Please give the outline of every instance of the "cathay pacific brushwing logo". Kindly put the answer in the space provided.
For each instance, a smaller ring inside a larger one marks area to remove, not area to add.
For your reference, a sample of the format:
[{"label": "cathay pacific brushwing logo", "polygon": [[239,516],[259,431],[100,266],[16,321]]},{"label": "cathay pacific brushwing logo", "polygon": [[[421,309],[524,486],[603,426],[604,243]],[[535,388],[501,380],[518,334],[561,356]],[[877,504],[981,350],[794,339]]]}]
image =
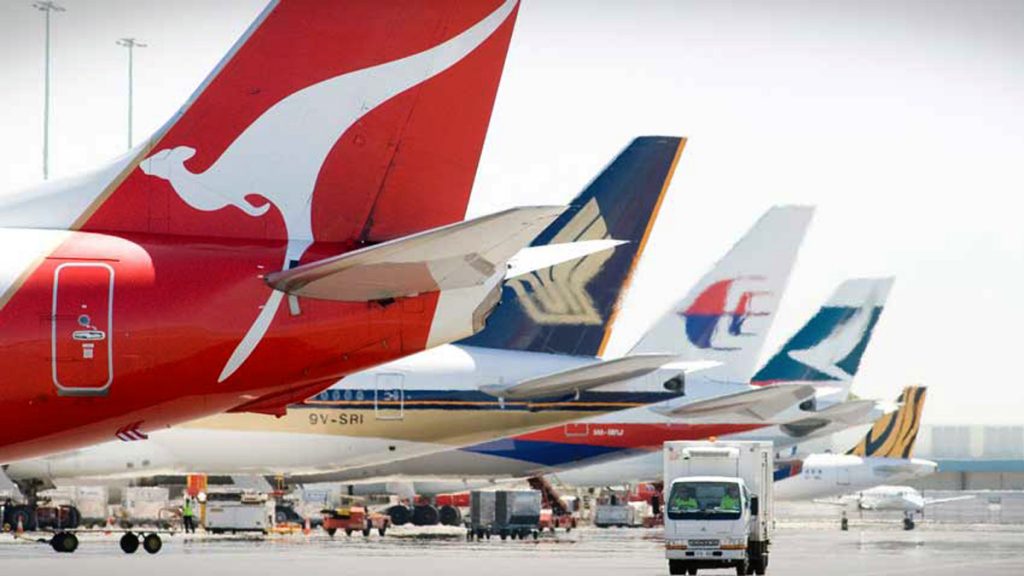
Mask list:
[{"label": "cathay pacific brushwing logo", "polygon": [[867,336],[871,323],[874,306],[849,308],[833,326],[829,334],[812,347],[801,350],[792,350],[787,353],[792,359],[814,370],[837,380],[850,380],[854,376],[839,365],[849,357]]}]

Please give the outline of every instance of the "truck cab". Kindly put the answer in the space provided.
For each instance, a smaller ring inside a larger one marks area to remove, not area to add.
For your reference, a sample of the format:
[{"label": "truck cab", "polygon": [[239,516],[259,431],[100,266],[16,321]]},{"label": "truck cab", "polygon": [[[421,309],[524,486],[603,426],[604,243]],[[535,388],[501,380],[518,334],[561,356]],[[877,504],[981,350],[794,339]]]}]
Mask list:
[{"label": "truck cab", "polygon": [[671,574],[696,574],[699,569],[716,569],[734,567],[737,574],[764,574],[767,565],[771,511],[772,460],[770,443],[747,443],[671,442],[665,444],[665,548]]}]

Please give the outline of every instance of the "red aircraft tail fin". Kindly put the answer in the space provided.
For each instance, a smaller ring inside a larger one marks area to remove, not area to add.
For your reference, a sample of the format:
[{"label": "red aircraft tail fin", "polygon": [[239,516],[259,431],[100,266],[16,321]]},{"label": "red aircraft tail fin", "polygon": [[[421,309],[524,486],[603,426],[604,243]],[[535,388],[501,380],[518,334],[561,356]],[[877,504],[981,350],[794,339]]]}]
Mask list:
[{"label": "red aircraft tail fin", "polygon": [[314,241],[349,245],[387,240],[463,219],[517,13],[518,0],[356,0],[336,3],[317,0],[281,0],[271,3],[175,117],[147,142],[113,181],[100,190],[72,227],[92,231],[122,231],[289,241],[288,258],[298,259]]}]

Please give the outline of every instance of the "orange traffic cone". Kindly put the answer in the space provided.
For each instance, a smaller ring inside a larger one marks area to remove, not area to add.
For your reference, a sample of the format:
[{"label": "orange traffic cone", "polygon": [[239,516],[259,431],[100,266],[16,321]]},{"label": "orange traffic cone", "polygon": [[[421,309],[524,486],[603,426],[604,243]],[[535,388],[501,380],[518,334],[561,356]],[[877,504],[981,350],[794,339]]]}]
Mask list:
[{"label": "orange traffic cone", "polygon": [[20,515],[18,518],[16,530],[16,534],[20,536],[24,533],[23,519]]},{"label": "orange traffic cone", "polygon": [[305,518],[303,532],[306,536],[310,535],[311,531],[311,527],[309,517]]}]

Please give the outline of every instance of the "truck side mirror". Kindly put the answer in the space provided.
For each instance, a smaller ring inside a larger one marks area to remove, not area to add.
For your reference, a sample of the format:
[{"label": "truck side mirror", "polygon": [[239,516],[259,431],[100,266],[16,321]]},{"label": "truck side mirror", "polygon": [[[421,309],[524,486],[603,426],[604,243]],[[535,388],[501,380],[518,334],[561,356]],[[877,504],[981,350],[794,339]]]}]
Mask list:
[{"label": "truck side mirror", "polygon": [[750,509],[751,515],[756,516],[759,514],[759,498],[756,496],[752,496],[750,499]]}]

